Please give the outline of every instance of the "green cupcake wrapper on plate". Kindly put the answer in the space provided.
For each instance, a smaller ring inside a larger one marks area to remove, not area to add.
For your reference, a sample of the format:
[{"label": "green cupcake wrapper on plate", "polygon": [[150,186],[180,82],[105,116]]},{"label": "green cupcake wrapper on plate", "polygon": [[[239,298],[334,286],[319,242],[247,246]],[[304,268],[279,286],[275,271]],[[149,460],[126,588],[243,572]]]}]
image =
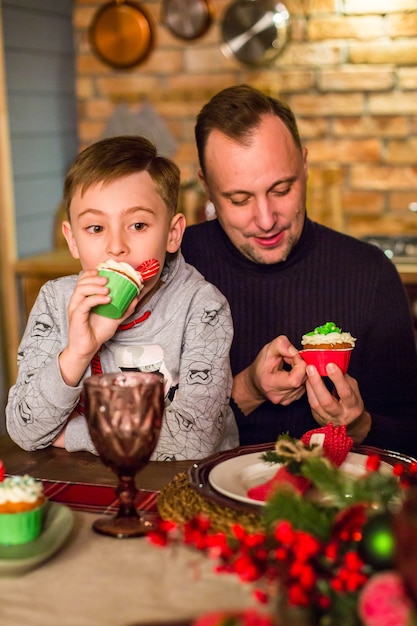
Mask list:
[{"label": "green cupcake wrapper on plate", "polygon": [[45,503],[34,509],[27,511],[12,513],[0,513],[0,544],[5,546],[17,545],[27,543],[32,541],[40,535],[43,520]]}]

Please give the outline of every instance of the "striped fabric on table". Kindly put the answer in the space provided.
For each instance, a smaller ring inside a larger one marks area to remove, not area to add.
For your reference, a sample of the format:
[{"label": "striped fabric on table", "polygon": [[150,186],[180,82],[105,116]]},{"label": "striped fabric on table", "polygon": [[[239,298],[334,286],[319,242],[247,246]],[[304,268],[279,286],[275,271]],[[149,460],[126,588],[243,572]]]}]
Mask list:
[{"label": "striped fabric on table", "polygon": [[[98,485],[92,484],[42,480],[45,496],[51,501],[63,504],[75,510],[101,514],[113,514],[117,512],[118,508],[118,499],[115,493],[115,488],[107,485]],[[144,490],[139,490],[136,499],[136,506],[138,510],[157,511],[156,504],[159,492]]]},{"label": "striped fabric on table", "polygon": [[[118,508],[118,499],[115,493],[115,488],[107,485],[98,485],[92,484],[42,480],[44,488],[45,496],[50,500],[67,506],[75,510],[100,514],[113,514],[117,512]],[[138,510],[157,511],[156,504],[159,492],[144,490],[139,490],[136,499],[136,506]]]},{"label": "striped fabric on table", "polygon": [[[45,497],[50,501],[59,503],[67,506],[72,509],[85,512],[111,515],[117,513],[119,501],[115,493],[115,487],[95,484],[59,481],[41,480],[44,488]],[[160,492],[140,489],[137,494],[136,503],[137,510],[153,512],[157,512],[157,499]],[[11,476],[7,474],[4,476]]]}]

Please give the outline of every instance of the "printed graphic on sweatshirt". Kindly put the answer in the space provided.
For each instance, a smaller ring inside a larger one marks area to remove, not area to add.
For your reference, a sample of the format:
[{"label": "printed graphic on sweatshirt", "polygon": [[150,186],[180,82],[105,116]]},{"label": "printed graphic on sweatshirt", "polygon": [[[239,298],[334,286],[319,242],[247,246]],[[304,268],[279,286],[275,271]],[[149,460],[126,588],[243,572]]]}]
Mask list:
[{"label": "printed graphic on sweatshirt", "polygon": [[[156,372],[162,374],[164,378],[164,385],[165,397],[167,397],[173,385],[172,377],[165,365],[163,348],[157,344],[148,344],[150,345],[132,346],[112,346],[110,349],[114,357],[116,365],[120,370],[125,371]],[[179,383],[176,380],[176,385]]]},{"label": "printed graphic on sweatshirt", "polygon": [[[30,368],[25,373],[25,382],[31,389],[31,395],[27,394],[21,401],[18,406],[23,425],[29,425],[33,423],[34,419],[32,405],[36,406],[43,402],[41,395],[37,389],[30,384],[33,375],[30,371],[35,371],[42,366],[49,359],[51,354],[59,353],[60,349],[60,345],[57,335],[53,332],[54,328],[54,323],[51,317],[48,313],[44,312],[39,314],[34,321],[31,334],[25,350],[31,354]],[[43,412],[46,419],[53,419],[54,412],[54,407],[45,406]],[[18,361],[25,358],[25,353],[18,353]],[[55,436],[51,436],[51,441],[53,440]]]},{"label": "printed graphic on sweatshirt", "polygon": [[[213,307],[205,309],[199,318],[195,317],[189,321],[187,332],[187,341],[189,348],[182,356],[181,367],[182,377],[175,410],[167,409],[166,419],[161,432],[157,452],[155,456],[157,460],[172,460],[178,458],[202,458],[213,452],[213,441],[219,440],[225,433],[225,428],[230,410],[227,403],[219,401],[220,398],[228,398],[230,379],[224,376],[225,361],[219,356],[224,354],[224,328],[231,332],[229,318],[220,319],[218,310]],[[171,440],[175,438],[175,446],[179,453],[169,453]],[[238,440],[236,431],[236,446]],[[218,332],[221,327],[223,332]]]},{"label": "printed graphic on sweatshirt", "polygon": [[24,393],[16,398],[16,412],[19,416],[21,427],[21,440],[20,445],[26,449],[36,449],[36,446],[32,446],[32,433],[37,431],[39,422],[49,425],[51,432],[45,436],[45,447],[53,442],[58,434],[51,427],[57,424],[56,415],[56,405],[45,403],[44,395],[37,384],[37,371],[41,369],[53,354],[58,354],[61,350],[60,338],[55,331],[55,325],[49,311],[40,311],[34,320],[33,319],[31,328],[24,347],[18,355],[18,362],[26,361],[28,366],[23,369],[23,385]]}]

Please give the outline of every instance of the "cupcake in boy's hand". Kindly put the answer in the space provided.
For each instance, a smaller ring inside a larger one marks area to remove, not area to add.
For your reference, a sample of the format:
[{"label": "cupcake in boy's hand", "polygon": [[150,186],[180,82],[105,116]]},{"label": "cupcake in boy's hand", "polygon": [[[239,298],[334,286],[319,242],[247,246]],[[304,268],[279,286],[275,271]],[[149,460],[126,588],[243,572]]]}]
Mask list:
[{"label": "cupcake in boy's hand", "polygon": [[38,537],[41,531],[45,499],[42,483],[27,475],[21,476],[12,476],[4,478],[4,467],[0,460],[0,544],[5,546],[23,544],[32,541]]},{"label": "cupcake in boy's hand", "polygon": [[157,274],[160,266],[156,259],[152,259],[142,264],[135,269],[126,262],[118,262],[111,260],[101,263],[97,267],[100,275],[107,277],[108,281],[107,286],[110,290],[111,302],[107,304],[99,305],[93,308],[95,313],[113,319],[117,319],[121,318],[134,298],[139,294],[143,287],[145,282]]},{"label": "cupcake in boy's hand", "polygon": [[354,348],[356,340],[349,332],[344,332],[333,322],[327,322],[321,326],[317,327],[312,331],[304,334],[301,341],[303,348],[300,352],[300,355],[307,364],[315,365],[318,371],[321,376],[327,376],[326,367],[328,363],[335,363],[345,374],[348,368],[352,349]]}]

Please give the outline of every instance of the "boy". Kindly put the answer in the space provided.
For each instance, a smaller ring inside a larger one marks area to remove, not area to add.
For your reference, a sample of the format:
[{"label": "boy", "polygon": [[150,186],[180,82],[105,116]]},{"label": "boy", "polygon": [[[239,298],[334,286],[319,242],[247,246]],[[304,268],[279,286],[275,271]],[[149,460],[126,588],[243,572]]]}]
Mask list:
[{"label": "boy", "polygon": [[[54,445],[72,451],[85,449],[94,452],[80,400],[84,378],[92,374],[127,369],[160,371],[165,377],[166,408],[159,442],[152,458],[156,460],[197,459],[238,445],[237,428],[229,404],[231,381],[229,350],[233,333],[230,312],[226,299],[191,266],[185,263],[180,250],[186,217],[176,212],[180,179],[178,167],[168,159],[157,156],[155,147],[143,137],[122,136],[99,141],[80,153],[71,166],[64,182],[64,201],[68,219],[62,223],[63,232],[72,256],[79,259],[83,271],[77,276],[69,276],[50,281],[42,287],[29,318],[19,349],[17,382],[10,390],[6,409],[7,429],[13,440],[24,449],[32,450]],[[160,265],[159,273],[148,281],[121,319],[112,320],[92,312],[94,306],[110,302],[107,279],[98,275],[97,265],[109,259],[127,262],[135,268],[149,259],[156,259]]]}]

